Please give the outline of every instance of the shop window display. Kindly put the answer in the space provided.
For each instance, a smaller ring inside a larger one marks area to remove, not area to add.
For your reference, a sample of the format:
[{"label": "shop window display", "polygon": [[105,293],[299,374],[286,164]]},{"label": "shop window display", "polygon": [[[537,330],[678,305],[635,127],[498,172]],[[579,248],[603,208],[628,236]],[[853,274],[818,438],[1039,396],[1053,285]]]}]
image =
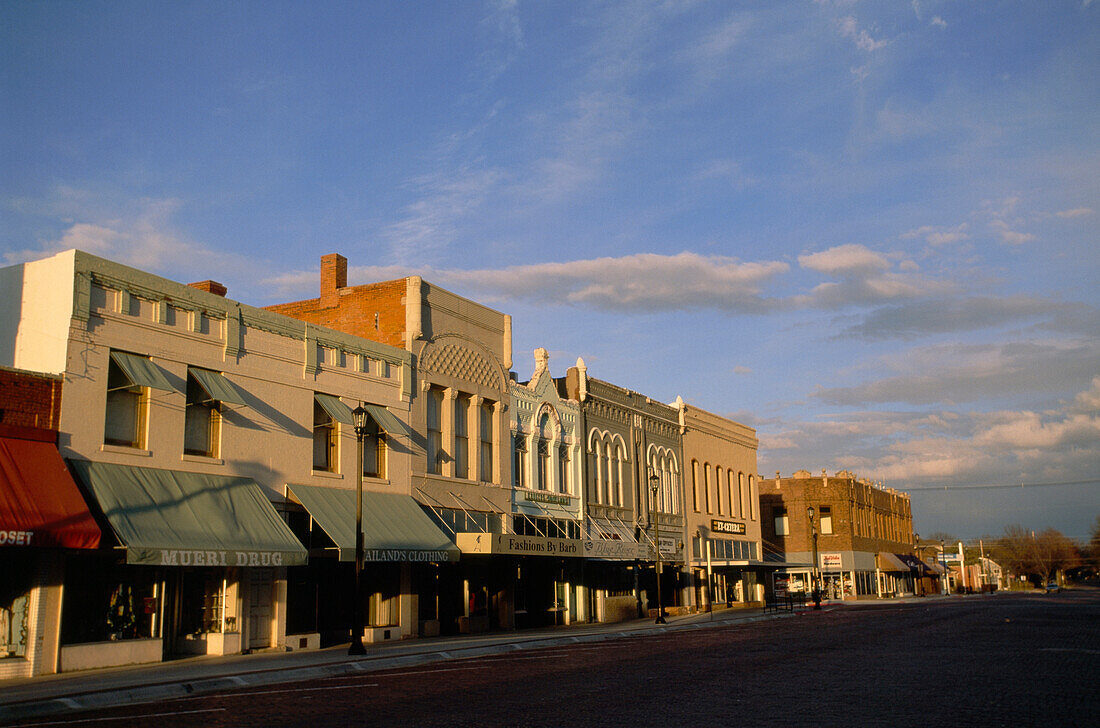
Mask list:
[{"label": "shop window display", "polygon": [[29,561],[22,559],[12,559],[13,563],[6,566],[4,578],[0,580],[0,659],[25,657],[27,645],[29,595],[31,584],[31,566]]}]

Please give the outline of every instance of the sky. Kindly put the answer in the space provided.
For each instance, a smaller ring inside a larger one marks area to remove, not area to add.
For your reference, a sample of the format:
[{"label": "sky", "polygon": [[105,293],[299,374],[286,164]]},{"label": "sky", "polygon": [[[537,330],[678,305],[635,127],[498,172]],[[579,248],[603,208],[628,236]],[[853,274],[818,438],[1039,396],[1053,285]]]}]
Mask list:
[{"label": "sky", "polygon": [[218,279],[236,301],[262,305],[317,296],[320,255],[346,255],[351,285],[414,275],[512,315],[516,373],[530,375],[535,347],[548,348],[555,377],[583,356],[590,375],[671,403],[676,397],[757,429],[760,474],[846,470],[911,494],[916,532],[969,538],[1000,534],[1011,523],[1086,540],[1100,511],[1100,2],[860,1],[662,2],[129,2],[0,0],[0,265],[12,265],[74,247],[182,282]]}]

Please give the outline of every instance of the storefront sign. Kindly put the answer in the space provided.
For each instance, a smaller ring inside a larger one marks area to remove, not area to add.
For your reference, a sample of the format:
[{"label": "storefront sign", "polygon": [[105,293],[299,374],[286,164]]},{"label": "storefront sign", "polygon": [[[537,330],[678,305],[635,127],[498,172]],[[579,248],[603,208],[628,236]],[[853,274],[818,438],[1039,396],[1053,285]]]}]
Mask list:
[{"label": "storefront sign", "polygon": [[658,540],[661,556],[666,557],[675,556],[677,552],[677,542],[675,538],[660,537]]},{"label": "storefront sign", "polygon": [[6,531],[0,531],[0,546],[31,546],[33,531],[23,531],[10,530]]},{"label": "storefront sign", "polygon": [[742,535],[746,534],[746,527],[745,523],[741,522],[728,521],[712,519],[711,524],[711,530],[715,533],[721,533]]},{"label": "storefront sign", "polygon": [[440,562],[457,561],[459,557],[458,551],[449,550],[384,549],[366,549],[364,553],[364,561],[373,562]]},{"label": "storefront sign", "polygon": [[524,494],[524,500],[529,501],[556,504],[565,506],[569,506],[571,501],[570,496],[549,493],[535,492],[529,492]]},{"label": "storefront sign", "polygon": [[566,557],[585,557],[582,540],[501,534],[458,533],[456,542],[463,553],[498,554]]},{"label": "storefront sign", "polygon": [[821,557],[821,568],[826,569],[836,569],[838,570],[842,568],[842,555],[839,553],[823,553],[819,556]]},{"label": "storefront sign", "polygon": [[[283,553],[266,551],[178,550],[165,549],[152,552],[152,559],[148,558],[149,554],[143,554],[138,562],[128,557],[128,563],[153,563],[166,566],[199,566],[272,567],[284,565]],[[132,549],[128,556],[133,556],[137,549]]]},{"label": "storefront sign", "polygon": [[644,545],[633,541],[606,539],[584,539],[584,557],[614,560],[634,560],[647,558],[647,550]]}]

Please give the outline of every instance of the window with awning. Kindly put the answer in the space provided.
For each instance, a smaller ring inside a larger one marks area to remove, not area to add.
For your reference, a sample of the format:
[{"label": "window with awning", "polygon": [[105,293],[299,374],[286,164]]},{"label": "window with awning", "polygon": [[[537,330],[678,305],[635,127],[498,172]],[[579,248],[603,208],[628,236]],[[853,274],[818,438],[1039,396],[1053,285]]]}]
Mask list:
[{"label": "window with awning", "polygon": [[301,565],[307,561],[307,552],[278,514],[258,484],[248,478],[214,475],[75,460],[70,461],[72,468],[94,496],[112,529],[126,550],[126,563],[171,566],[229,566],[262,567]]},{"label": "window with awning", "polygon": [[[363,492],[363,525],[365,561],[445,562],[458,560],[460,551],[435,524],[411,496],[394,493]],[[336,545],[339,560],[355,561],[355,532],[356,490],[291,484],[286,487],[288,497],[302,506]]]}]

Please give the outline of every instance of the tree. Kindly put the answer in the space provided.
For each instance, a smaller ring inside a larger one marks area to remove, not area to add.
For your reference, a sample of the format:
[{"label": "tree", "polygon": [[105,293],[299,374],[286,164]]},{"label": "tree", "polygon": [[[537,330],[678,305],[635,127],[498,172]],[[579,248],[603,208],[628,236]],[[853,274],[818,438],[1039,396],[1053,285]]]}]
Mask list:
[{"label": "tree", "polygon": [[991,549],[1000,560],[1001,565],[1014,573],[1031,577],[1040,583],[1045,583],[1053,579],[1058,572],[1075,565],[1080,562],[1080,554],[1071,540],[1055,529],[1049,529],[1037,534],[1018,525],[1013,525],[1005,528],[1004,534]]}]

